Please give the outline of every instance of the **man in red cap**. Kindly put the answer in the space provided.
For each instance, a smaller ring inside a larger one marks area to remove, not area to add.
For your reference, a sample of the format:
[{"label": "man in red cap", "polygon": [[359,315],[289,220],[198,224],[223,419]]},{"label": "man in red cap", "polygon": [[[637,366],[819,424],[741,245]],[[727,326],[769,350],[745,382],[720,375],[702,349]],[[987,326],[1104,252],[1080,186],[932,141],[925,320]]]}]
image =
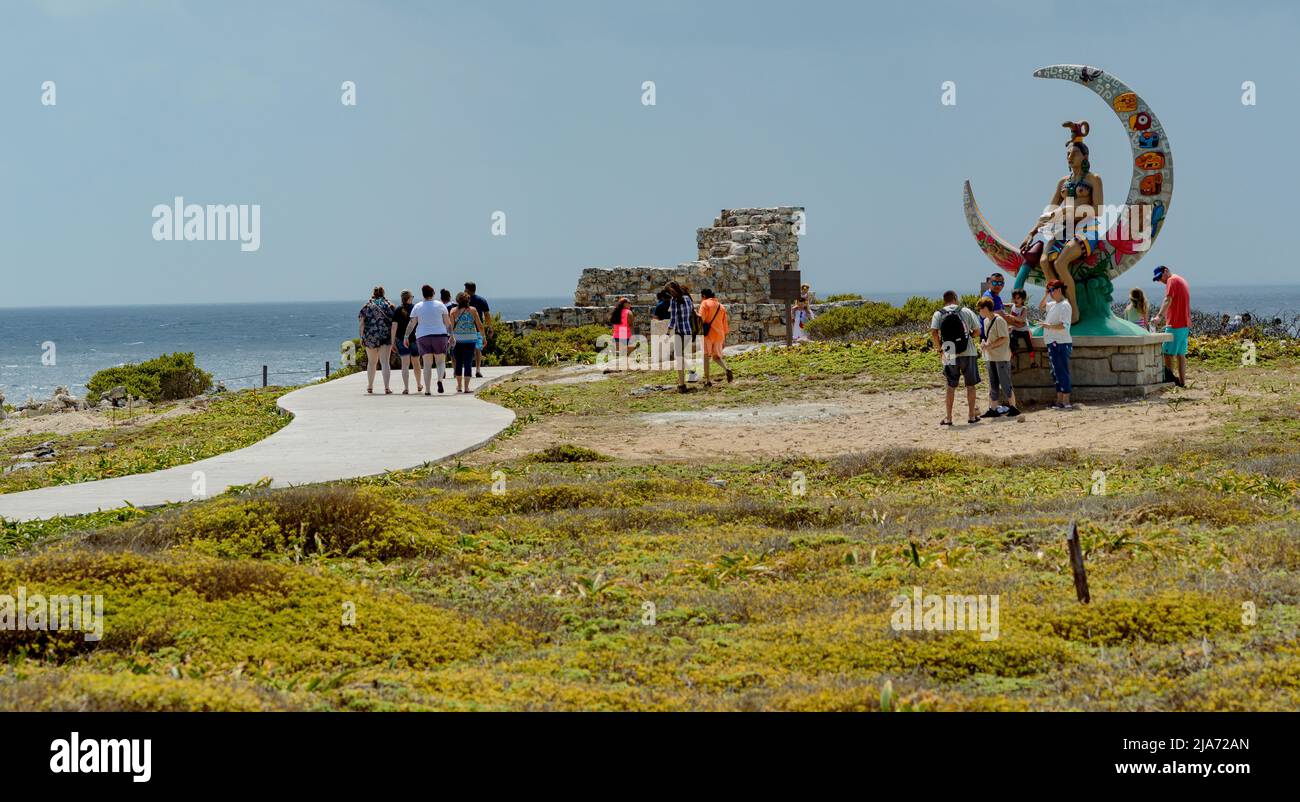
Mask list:
[{"label": "man in red cap", "polygon": [[[1173,335],[1173,340],[1163,345],[1165,381],[1172,380],[1179,387],[1185,387],[1186,359],[1190,321],[1190,295],[1188,285],[1184,278],[1174,273],[1165,265],[1155,268],[1153,280],[1164,284],[1166,289],[1163,302],[1153,321],[1157,326],[1162,318],[1165,322],[1165,331]],[[1175,358],[1177,362],[1177,376],[1173,375],[1171,368]]]}]

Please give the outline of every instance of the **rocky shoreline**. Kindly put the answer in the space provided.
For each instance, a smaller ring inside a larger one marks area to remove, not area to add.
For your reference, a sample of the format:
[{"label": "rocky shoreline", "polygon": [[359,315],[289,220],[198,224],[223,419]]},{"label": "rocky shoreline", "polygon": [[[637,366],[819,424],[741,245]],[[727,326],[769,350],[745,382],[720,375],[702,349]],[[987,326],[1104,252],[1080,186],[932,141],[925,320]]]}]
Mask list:
[{"label": "rocky shoreline", "polygon": [[[73,412],[110,409],[131,406],[137,408],[145,408],[150,405],[145,399],[131,399],[125,387],[117,386],[102,395],[98,404],[93,406],[84,398],[74,396],[66,386],[60,386],[55,389],[50,398],[43,401],[30,397],[24,402],[14,406],[13,416],[27,418],[44,415]],[[9,415],[5,408],[5,395],[0,391],[0,421],[4,421]]]}]

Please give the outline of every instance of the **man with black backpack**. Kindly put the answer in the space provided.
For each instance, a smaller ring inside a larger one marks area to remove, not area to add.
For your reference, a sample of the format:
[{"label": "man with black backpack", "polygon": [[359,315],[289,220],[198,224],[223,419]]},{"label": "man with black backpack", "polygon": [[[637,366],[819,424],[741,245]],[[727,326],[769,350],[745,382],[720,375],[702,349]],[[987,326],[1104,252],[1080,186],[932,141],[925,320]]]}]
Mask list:
[{"label": "man with black backpack", "polygon": [[978,345],[980,321],[974,312],[959,305],[959,295],[950,289],[942,296],[945,306],[933,314],[930,327],[932,339],[941,357],[946,384],[946,415],[940,425],[951,426],[955,392],[959,382],[964,379],[968,405],[968,424],[980,423],[980,419],[976,412],[976,388],[980,381],[978,365],[979,351]]}]

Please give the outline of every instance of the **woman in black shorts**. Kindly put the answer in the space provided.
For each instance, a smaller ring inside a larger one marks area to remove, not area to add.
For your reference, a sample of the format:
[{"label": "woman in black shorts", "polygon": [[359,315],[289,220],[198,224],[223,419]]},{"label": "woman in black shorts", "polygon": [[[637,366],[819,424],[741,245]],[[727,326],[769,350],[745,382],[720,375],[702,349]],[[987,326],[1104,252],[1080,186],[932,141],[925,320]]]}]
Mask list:
[{"label": "woman in black shorts", "polygon": [[404,389],[402,394],[409,394],[409,371],[413,366],[417,387],[417,393],[423,393],[422,373],[418,364],[419,354],[414,336],[415,330],[411,324],[410,313],[413,307],[413,293],[409,290],[403,290],[400,296],[401,302],[394,312],[391,335],[392,346],[398,355],[401,367]]}]

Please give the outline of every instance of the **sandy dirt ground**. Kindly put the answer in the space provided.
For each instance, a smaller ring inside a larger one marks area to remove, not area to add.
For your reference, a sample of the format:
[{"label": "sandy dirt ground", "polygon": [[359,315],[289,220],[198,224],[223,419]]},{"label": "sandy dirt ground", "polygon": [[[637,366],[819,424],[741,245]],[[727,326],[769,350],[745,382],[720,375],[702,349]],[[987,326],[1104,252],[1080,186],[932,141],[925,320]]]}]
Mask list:
[{"label": "sandy dirt ground", "polygon": [[[943,412],[943,389],[923,389],[865,394],[850,391],[810,401],[677,412],[587,416],[565,415],[549,416],[470,458],[475,461],[511,460],[563,442],[581,445],[629,462],[780,458],[793,455],[822,458],[892,447],[917,447],[967,453],[974,450],[1029,454],[1064,449],[1101,453],[1134,452],[1221,425],[1239,402],[1259,402],[1258,382],[1222,382],[1213,378],[1146,399],[1122,402],[1079,404],[1069,412],[1034,407],[1018,417],[994,419],[965,425],[964,396],[959,393],[954,427],[939,427]],[[566,373],[530,374],[529,379],[538,383],[588,381],[587,371],[568,369]],[[979,396],[978,411],[986,409],[986,397]],[[1290,381],[1290,377],[1272,375],[1272,381]]]},{"label": "sandy dirt ground", "polygon": [[7,419],[0,424],[0,440],[30,434],[66,435],[84,431],[115,428],[122,429],[144,426],[158,421],[192,414],[206,408],[207,399],[196,399],[178,405],[161,413],[138,414],[128,420],[124,409],[118,410],[116,420],[108,412],[92,411],[82,411],[55,413],[33,417],[19,417],[11,413]]}]

